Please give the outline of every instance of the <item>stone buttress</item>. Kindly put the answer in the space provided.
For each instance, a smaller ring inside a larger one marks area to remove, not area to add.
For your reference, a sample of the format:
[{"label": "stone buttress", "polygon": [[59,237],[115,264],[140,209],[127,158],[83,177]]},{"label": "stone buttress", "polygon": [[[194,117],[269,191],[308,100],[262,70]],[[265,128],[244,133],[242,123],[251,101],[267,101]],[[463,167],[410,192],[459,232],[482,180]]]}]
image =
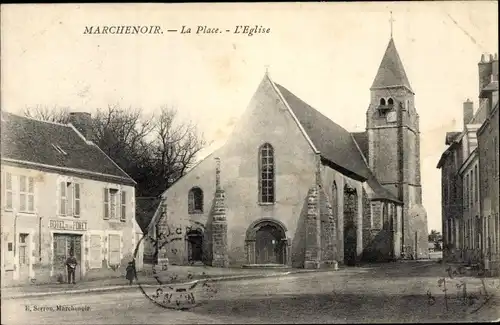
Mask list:
[{"label": "stone buttress", "polygon": [[320,267],[321,252],[320,245],[320,218],[318,206],[318,188],[315,183],[310,189],[308,193],[307,200],[306,232],[305,239],[305,255],[304,268],[309,269],[316,269]]},{"label": "stone buttress", "polygon": [[228,252],[227,225],[225,205],[225,193],[220,184],[220,159],[216,157],[216,186],[214,208],[213,212],[212,233],[212,267],[228,267],[229,265]]},{"label": "stone buttress", "polygon": [[319,188],[320,211],[321,253],[321,266],[328,267],[336,268],[338,264],[337,261],[337,250],[336,221],[334,217],[333,210],[332,206],[330,202],[329,197],[326,193],[323,188]]}]

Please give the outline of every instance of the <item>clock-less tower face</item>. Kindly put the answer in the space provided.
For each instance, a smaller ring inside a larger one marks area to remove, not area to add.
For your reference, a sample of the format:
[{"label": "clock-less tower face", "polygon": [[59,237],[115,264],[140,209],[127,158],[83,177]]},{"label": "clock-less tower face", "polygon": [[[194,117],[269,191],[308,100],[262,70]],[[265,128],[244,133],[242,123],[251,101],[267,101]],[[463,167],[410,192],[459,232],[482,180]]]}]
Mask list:
[{"label": "clock-less tower face", "polygon": [[387,113],[386,121],[389,123],[393,123],[397,122],[397,112],[395,111],[391,111]]}]

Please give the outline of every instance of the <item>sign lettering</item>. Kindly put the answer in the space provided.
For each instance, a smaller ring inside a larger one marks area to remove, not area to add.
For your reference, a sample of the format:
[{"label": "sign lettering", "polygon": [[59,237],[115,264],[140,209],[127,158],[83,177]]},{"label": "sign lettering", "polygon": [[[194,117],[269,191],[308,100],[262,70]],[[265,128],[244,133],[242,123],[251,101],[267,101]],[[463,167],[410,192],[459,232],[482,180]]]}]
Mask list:
[{"label": "sign lettering", "polygon": [[49,220],[49,229],[64,230],[86,231],[87,229],[87,222],[85,221],[81,221],[61,220]]}]

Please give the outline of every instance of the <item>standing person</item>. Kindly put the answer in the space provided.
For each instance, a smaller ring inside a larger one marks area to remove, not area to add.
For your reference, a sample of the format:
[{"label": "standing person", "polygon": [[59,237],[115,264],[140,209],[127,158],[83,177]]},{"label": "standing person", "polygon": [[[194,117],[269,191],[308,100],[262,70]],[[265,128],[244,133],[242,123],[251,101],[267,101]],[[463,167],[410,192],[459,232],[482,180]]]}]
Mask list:
[{"label": "standing person", "polygon": [[129,262],[127,267],[126,270],[126,279],[130,280],[129,281],[129,285],[131,285],[133,282],[134,277],[135,279],[135,260],[134,260],[130,262]]},{"label": "standing person", "polygon": [[67,270],[68,274],[68,281],[69,285],[71,283],[75,284],[75,271],[77,264],[78,264],[76,259],[73,254],[73,251],[70,251],[70,255],[66,261]]}]

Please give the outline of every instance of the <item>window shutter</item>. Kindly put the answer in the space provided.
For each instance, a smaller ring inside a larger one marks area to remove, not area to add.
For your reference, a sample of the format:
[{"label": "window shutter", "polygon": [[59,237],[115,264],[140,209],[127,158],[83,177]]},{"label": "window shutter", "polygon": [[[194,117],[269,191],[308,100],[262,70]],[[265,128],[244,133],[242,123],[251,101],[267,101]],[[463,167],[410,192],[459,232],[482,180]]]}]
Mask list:
[{"label": "window shutter", "polygon": [[29,212],[34,212],[35,208],[34,209],[35,201],[35,197],[34,178],[32,177],[28,177],[28,192],[27,196],[28,200],[27,207]]},{"label": "window shutter", "polygon": [[105,220],[109,219],[109,192],[107,188],[104,188],[104,209],[103,214]]},{"label": "window shutter", "polygon": [[102,264],[102,260],[101,251],[102,253],[101,239],[100,235],[91,235],[90,238],[90,263],[89,261],[90,268],[101,268]]},{"label": "window shutter", "polygon": [[27,208],[26,186],[27,180],[26,176],[20,176],[19,181],[20,179],[19,186],[19,200],[20,198],[19,206],[20,211],[25,212],[26,212]]},{"label": "window shutter", "polygon": [[[5,173],[5,186],[1,186],[4,191],[2,198],[5,198],[5,208],[9,210],[13,208],[14,191],[14,187],[12,183],[12,174],[10,173]],[[2,184],[4,183],[3,181]]]},{"label": "window shutter", "polygon": [[122,221],[126,221],[126,193],[127,192],[123,191],[121,193],[121,211],[120,220]]},{"label": "window shutter", "polygon": [[60,182],[59,185],[60,204],[60,209],[59,214],[62,215],[66,215],[67,208],[67,204],[66,195],[67,197],[66,190],[66,182]]},{"label": "window shutter", "polygon": [[66,186],[66,193],[67,215],[69,216],[73,216],[74,214],[74,205],[73,207],[74,201],[74,193],[73,189],[74,187],[74,183],[67,183]]},{"label": "window shutter", "polygon": [[79,183],[75,183],[74,186],[74,216],[76,217],[80,217],[80,185]]}]

